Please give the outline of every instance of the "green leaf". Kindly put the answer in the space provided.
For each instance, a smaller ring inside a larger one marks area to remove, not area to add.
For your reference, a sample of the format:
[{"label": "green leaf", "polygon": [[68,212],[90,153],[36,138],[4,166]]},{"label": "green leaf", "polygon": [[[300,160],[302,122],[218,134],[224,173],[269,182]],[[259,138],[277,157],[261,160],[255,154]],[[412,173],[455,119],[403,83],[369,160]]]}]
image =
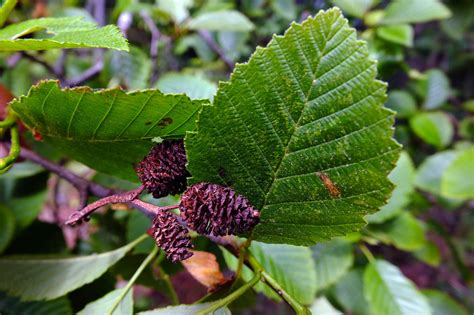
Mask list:
[{"label": "green leaf", "polygon": [[456,157],[443,173],[441,180],[441,194],[446,197],[451,198],[464,198],[462,199],[474,198],[474,147],[469,148],[458,153]]},{"label": "green leaf", "polygon": [[158,8],[163,11],[170,15],[174,22],[178,24],[182,23],[189,15],[189,9],[193,6],[194,0],[158,0],[157,3]]},{"label": "green leaf", "polygon": [[13,237],[15,230],[15,218],[11,210],[7,207],[1,204],[0,205],[0,254],[7,248]]},{"label": "green leaf", "polygon": [[79,312],[78,311],[78,315],[94,315],[98,314],[117,315],[133,315],[133,295],[131,289],[120,302],[113,312],[111,312],[113,307],[124,292],[125,288],[121,288],[110,292],[101,298],[86,305],[84,309]]},{"label": "green leaf", "polygon": [[0,10],[0,29],[4,24],[5,22],[8,18],[12,10],[13,10],[17,3],[17,0],[8,0],[0,2],[1,5]]},{"label": "green leaf", "polygon": [[[290,295],[301,303],[307,305],[311,304],[314,299],[316,292],[316,275],[315,266],[310,249],[306,247],[288,245],[270,244],[262,243],[253,241],[250,250],[250,251],[262,266],[264,270],[270,274]],[[273,290],[262,283],[258,283],[254,288],[257,292],[262,292],[272,299],[280,300]],[[223,250],[224,256],[229,267],[235,269],[237,263],[237,259]],[[254,276],[252,271],[248,268],[244,266],[243,279],[249,282]]]},{"label": "green leaf", "polygon": [[425,72],[425,78],[419,82],[420,88],[423,92],[425,100],[423,104],[423,107],[429,110],[438,108],[443,105],[448,99],[451,94],[451,89],[449,80],[444,73],[444,72],[438,69],[433,69]]},{"label": "green leaf", "polygon": [[199,16],[192,18],[187,24],[188,29],[196,30],[221,31],[237,31],[246,32],[250,31],[254,29],[254,24],[244,15],[238,11],[230,10],[219,10],[221,11],[208,12],[201,14]]},{"label": "green leaf", "polygon": [[448,145],[451,141],[454,133],[452,124],[448,116],[443,112],[430,112],[428,113],[420,113],[414,116],[410,120],[410,126],[417,136],[418,136],[426,142],[440,149]]},{"label": "green leaf", "polygon": [[22,300],[50,300],[64,295],[86,284],[91,282],[99,277],[143,239],[143,237],[133,242],[113,251],[87,256],[64,258],[57,258],[26,256],[19,256],[5,257],[0,260],[0,290],[3,290],[14,296],[21,296]]},{"label": "green leaf", "polygon": [[410,201],[410,195],[414,192],[415,168],[410,157],[406,152],[402,152],[396,166],[389,175],[389,178],[396,186],[389,200],[388,204],[382,207],[380,211],[366,217],[369,223],[382,223],[389,219],[394,217],[404,209],[404,207],[408,205]]},{"label": "green leaf", "polygon": [[363,295],[363,271],[360,269],[353,269],[342,277],[334,286],[331,292],[333,296],[346,312],[357,315],[365,315],[370,314],[368,309],[368,305]]},{"label": "green leaf", "polygon": [[425,233],[425,228],[422,222],[418,220],[408,212],[404,212],[392,220],[379,225],[369,225],[369,233],[375,236],[384,243],[393,245],[401,250],[410,251],[421,249],[426,244]]},{"label": "green leaf", "polygon": [[416,102],[413,96],[409,93],[403,90],[393,90],[389,92],[387,101],[385,105],[386,107],[391,109],[397,112],[397,117],[402,118],[407,118],[415,114],[417,110]]},{"label": "green leaf", "polygon": [[[144,233],[142,232],[149,229],[151,225],[150,219],[138,211],[134,211],[130,213],[127,223],[126,230],[127,228],[126,238],[127,242],[131,242],[138,237]],[[150,253],[152,249],[156,246],[154,240],[151,238],[149,238],[144,241],[135,247],[133,253],[135,254],[142,253],[146,254]]]},{"label": "green leaf", "polygon": [[432,313],[426,299],[417,289],[413,283],[403,275],[397,267],[383,260],[377,260],[367,266],[364,275],[364,296],[368,301],[371,308],[375,314],[406,315],[427,315]]},{"label": "green leaf", "polygon": [[420,260],[431,266],[436,267],[440,265],[441,261],[441,255],[440,251],[438,247],[434,242],[430,241],[426,241],[423,247],[422,247],[414,252],[413,254]]},{"label": "green leaf", "polygon": [[29,226],[37,217],[43,209],[44,202],[46,201],[47,195],[46,190],[41,192],[8,200],[8,205],[11,209],[15,218],[16,223],[16,227],[18,230],[22,230]]},{"label": "green leaf", "polygon": [[337,281],[349,270],[353,263],[354,258],[352,245],[349,242],[340,240],[334,240],[330,242],[318,244],[312,248],[316,269],[316,287],[318,292],[328,287]]},{"label": "green leaf", "polygon": [[156,84],[156,88],[160,89],[164,93],[182,93],[186,94],[189,98],[193,100],[198,99],[208,99],[212,101],[216,92],[217,88],[216,84],[202,77],[194,75],[178,73],[174,73],[170,72],[163,75],[159,79]]},{"label": "green leaf", "polygon": [[399,0],[395,1],[391,1],[385,10],[385,15],[380,24],[391,24],[414,23],[420,23],[434,20],[445,19],[451,16],[450,10],[439,0],[424,0],[420,1],[406,0]]},{"label": "green leaf", "polygon": [[332,3],[342,9],[343,12],[348,14],[349,15],[359,18],[363,18],[364,14],[379,0],[360,0],[356,1],[352,0],[332,0]]},{"label": "green leaf", "polygon": [[[138,313],[138,315],[194,315],[198,312],[204,310],[209,307],[213,303],[202,303],[204,304],[182,305],[174,306],[170,306],[163,308]],[[231,315],[230,310],[226,307],[218,310],[209,315]]]},{"label": "green leaf", "polygon": [[47,142],[70,157],[102,172],[129,180],[137,181],[133,166],[145,156],[153,145],[151,140],[155,137],[172,138],[181,138],[187,131],[195,129],[195,118],[205,101],[191,101],[186,95],[166,95],[156,90],[148,90],[126,93],[119,89],[114,89],[95,91],[85,87],[72,89],[60,89],[55,81],[45,81],[32,88],[28,95],[13,102],[11,106],[26,125],[40,133]]},{"label": "green leaf", "polygon": [[[99,28],[93,23],[83,20],[82,17],[66,17],[64,18],[48,18],[34,19],[8,26],[0,30],[0,50],[10,51],[33,50],[40,50],[60,48],[107,48],[128,51],[128,43],[118,28],[114,24]],[[23,38],[24,36],[39,33],[38,32],[46,32],[49,36],[45,38]]]},{"label": "green leaf", "polygon": [[11,297],[6,295],[2,292],[0,292],[0,313],[3,314],[39,315],[50,315],[54,314],[67,315],[72,315],[73,313],[68,299],[64,297],[49,301],[29,302],[22,301],[16,297]]},{"label": "green leaf", "polygon": [[452,162],[456,158],[457,154],[456,152],[451,150],[434,154],[428,157],[418,168],[415,180],[415,185],[419,188],[431,193],[438,195],[441,193],[441,179],[442,175],[446,169]]},{"label": "green leaf", "polygon": [[413,42],[414,34],[413,29],[410,25],[406,24],[398,24],[396,25],[381,26],[376,29],[377,36],[383,39],[391,42],[409,47],[413,47]]},{"label": "green leaf", "polygon": [[385,84],[376,80],[376,63],[368,59],[366,43],[357,40],[355,30],[350,28],[338,9],[332,9],[307,19],[302,25],[293,23],[284,36],[275,36],[266,48],[258,48],[247,64],[237,65],[229,83],[221,83],[212,107],[205,107],[200,115],[197,133],[187,133],[186,144],[189,164],[188,168],[192,175],[190,182],[212,182],[232,186],[237,192],[246,196],[261,212],[261,222],[254,231],[255,239],[267,242],[309,245],[354,231],[366,224],[362,217],[384,205],[393,187],[387,178],[397,159],[399,146],[392,138],[393,112],[382,107],[385,97]]},{"label": "green leaf", "polygon": [[113,76],[112,81],[117,82],[120,86],[124,85],[129,89],[135,90],[136,89],[142,89],[148,87],[152,68],[151,61],[147,55],[142,49],[134,46],[130,46],[130,52],[114,51],[109,51],[107,55],[108,62],[108,66],[110,70],[110,74]]},{"label": "green leaf", "polygon": [[319,297],[319,298],[315,300],[313,304],[311,305],[310,310],[312,314],[337,315],[342,315],[344,314],[332,306],[330,302],[324,297]]},{"label": "green leaf", "polygon": [[433,310],[433,315],[468,315],[467,310],[454,300],[448,295],[446,293],[435,290],[422,290],[423,293],[427,298],[432,310]]}]

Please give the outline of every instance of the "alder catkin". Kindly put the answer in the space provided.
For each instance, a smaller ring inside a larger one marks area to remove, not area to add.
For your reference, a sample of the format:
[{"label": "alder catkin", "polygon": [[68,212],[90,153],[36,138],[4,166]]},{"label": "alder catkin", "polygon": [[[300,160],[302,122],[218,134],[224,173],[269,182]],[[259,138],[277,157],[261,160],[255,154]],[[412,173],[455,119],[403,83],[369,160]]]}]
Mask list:
[{"label": "alder catkin", "polygon": [[135,168],[137,174],[140,180],[149,193],[151,193],[156,198],[163,197],[169,195],[174,195],[182,193],[186,188],[186,178],[189,174],[186,169],[186,156],[183,140],[166,140],[154,146],[148,154]]},{"label": "alder catkin", "polygon": [[193,254],[190,250],[193,246],[191,240],[191,238],[188,233],[188,229],[181,225],[176,215],[171,212],[164,211],[157,214],[154,219],[152,225],[152,229],[153,237],[158,247],[162,249],[166,253],[166,257],[173,262],[178,262],[186,259],[192,256]]},{"label": "alder catkin", "polygon": [[201,234],[216,236],[222,236],[230,234],[236,234],[245,233],[251,230],[259,221],[259,211],[253,207],[247,199],[243,195],[238,195],[235,191],[228,187],[210,183],[199,183],[188,188],[182,196],[180,206],[181,216],[186,222],[189,228]]}]

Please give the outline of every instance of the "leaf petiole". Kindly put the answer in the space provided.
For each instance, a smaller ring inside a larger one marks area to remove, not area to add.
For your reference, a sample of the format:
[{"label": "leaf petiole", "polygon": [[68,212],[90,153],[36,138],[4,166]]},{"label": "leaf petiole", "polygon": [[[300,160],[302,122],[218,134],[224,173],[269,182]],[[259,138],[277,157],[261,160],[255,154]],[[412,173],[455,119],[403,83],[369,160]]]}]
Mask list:
[{"label": "leaf petiole", "polygon": [[212,314],[217,310],[231,303],[239,297],[249,289],[256,285],[257,283],[261,278],[261,272],[257,271],[254,276],[250,281],[246,283],[238,289],[233,292],[226,297],[222,299],[217,301],[211,305],[207,308],[197,313],[197,315],[201,315]]},{"label": "leaf petiole", "polygon": [[158,252],[158,248],[156,247],[155,247],[138,268],[129,281],[126,286],[124,290],[120,296],[118,298],[109,312],[108,315],[112,315],[113,313],[120,303],[125,297],[137,279],[143,271],[148,264],[155,258]]},{"label": "leaf petiole", "polygon": [[0,159],[0,174],[2,174],[4,170],[8,170],[11,166],[18,158],[20,154],[20,143],[18,127],[16,125],[10,128],[11,135],[11,145],[9,153],[6,157]]}]

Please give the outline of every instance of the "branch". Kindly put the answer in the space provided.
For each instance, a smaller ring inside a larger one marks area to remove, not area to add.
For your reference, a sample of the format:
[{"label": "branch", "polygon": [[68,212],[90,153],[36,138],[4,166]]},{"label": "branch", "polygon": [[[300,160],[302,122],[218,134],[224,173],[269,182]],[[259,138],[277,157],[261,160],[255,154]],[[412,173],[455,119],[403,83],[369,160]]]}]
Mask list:
[{"label": "branch", "polygon": [[101,58],[95,62],[92,66],[73,79],[66,81],[65,84],[72,87],[77,86],[83,84],[84,82],[93,78],[99,74],[102,70],[104,66],[103,62],[102,57],[98,57]]},{"label": "branch", "polygon": [[234,62],[227,57],[221,47],[216,43],[212,37],[211,33],[207,31],[200,31],[198,32],[200,36],[209,46],[212,50],[214,50],[229,68],[231,70],[235,67]]}]

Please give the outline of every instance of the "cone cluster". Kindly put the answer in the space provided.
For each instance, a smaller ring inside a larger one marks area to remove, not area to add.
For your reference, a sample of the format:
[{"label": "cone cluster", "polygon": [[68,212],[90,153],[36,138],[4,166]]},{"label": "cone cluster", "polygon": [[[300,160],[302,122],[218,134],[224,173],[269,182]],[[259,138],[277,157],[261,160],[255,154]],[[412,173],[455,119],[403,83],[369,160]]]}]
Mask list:
[{"label": "cone cluster", "polygon": [[200,183],[192,186],[182,195],[180,206],[181,215],[190,228],[201,234],[216,236],[222,236],[230,234],[236,234],[245,233],[251,230],[259,221],[259,213],[244,196],[236,194],[231,188],[215,184],[207,183]]},{"label": "cone cluster", "polygon": [[169,195],[175,195],[184,192],[186,188],[186,177],[189,175],[186,169],[186,157],[183,140],[165,140],[159,144],[155,145],[149,153],[135,168],[137,174],[144,187],[156,198],[160,198]]}]

